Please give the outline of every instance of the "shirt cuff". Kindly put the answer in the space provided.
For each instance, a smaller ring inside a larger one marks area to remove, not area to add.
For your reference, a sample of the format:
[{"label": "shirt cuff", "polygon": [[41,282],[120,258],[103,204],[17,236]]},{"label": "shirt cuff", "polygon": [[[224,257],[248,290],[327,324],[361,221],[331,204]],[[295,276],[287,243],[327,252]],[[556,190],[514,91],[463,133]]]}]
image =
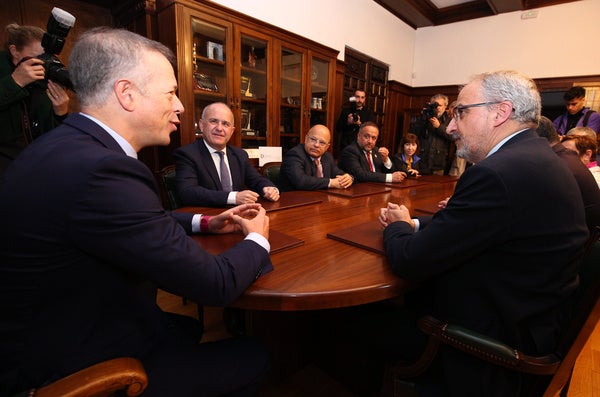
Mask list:
[{"label": "shirt cuff", "polygon": [[392,162],[390,158],[388,157],[387,161],[383,163],[384,165],[387,169],[391,169],[392,167]]},{"label": "shirt cuff", "polygon": [[414,228],[414,232],[418,232],[420,228],[420,221],[416,218],[411,219],[413,220],[415,225]]},{"label": "shirt cuff", "polygon": [[392,183],[393,179],[393,175],[391,173],[387,173],[385,174],[386,178],[386,183]]},{"label": "shirt cuff", "polygon": [[200,233],[200,222],[202,214],[194,214],[191,223],[192,233]]},{"label": "shirt cuff", "polygon": [[235,205],[236,203],[236,198],[237,192],[235,191],[231,191],[233,192],[229,192],[227,200],[227,204],[230,205]]},{"label": "shirt cuff", "polygon": [[260,234],[255,232],[252,232],[245,236],[246,241],[247,240],[251,240],[255,242],[265,249],[268,252],[270,252],[270,244],[268,240],[265,237]]}]

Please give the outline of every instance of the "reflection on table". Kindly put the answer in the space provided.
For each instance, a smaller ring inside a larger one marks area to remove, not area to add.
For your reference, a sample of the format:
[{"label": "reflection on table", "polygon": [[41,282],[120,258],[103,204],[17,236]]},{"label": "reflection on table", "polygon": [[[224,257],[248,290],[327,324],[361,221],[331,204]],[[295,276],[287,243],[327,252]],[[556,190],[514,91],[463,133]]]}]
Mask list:
[{"label": "reflection on table", "polygon": [[[377,219],[380,209],[390,202],[406,205],[412,211],[417,208],[433,208],[441,200],[451,195],[455,185],[455,180],[442,183],[438,180],[421,184],[412,183],[371,194],[354,197],[346,197],[322,191],[303,191],[287,192],[283,194],[293,196],[293,200],[282,198],[296,205],[268,212],[271,229],[296,239],[302,240],[304,244],[270,253],[274,270],[258,279],[232,306],[246,309],[284,311],[325,309],[352,306],[394,298],[403,294],[409,287],[406,282],[393,274],[389,268],[385,256],[380,253],[328,238],[328,234],[353,226],[361,225]],[[181,211],[215,214],[223,209],[186,207]],[[414,215],[424,215],[416,211]]]}]

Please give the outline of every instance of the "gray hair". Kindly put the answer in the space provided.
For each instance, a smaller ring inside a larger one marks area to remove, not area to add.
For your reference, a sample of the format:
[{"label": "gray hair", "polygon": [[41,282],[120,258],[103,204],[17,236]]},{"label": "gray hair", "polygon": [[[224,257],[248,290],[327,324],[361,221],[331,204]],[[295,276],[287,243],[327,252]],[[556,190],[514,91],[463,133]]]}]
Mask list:
[{"label": "gray hair", "polygon": [[445,105],[447,106],[449,101],[448,97],[446,95],[442,94],[434,94],[430,99],[430,103],[434,102],[437,99],[441,99],[443,100]]},{"label": "gray hair", "polygon": [[586,135],[595,140],[597,139],[597,135],[595,131],[592,129],[593,128],[580,126],[581,127],[575,127],[570,129],[566,134],[567,135],[577,135],[581,136],[582,135]]},{"label": "gray hair", "polygon": [[541,100],[539,92],[534,81],[528,77],[516,71],[505,70],[501,71],[480,74],[473,80],[480,80],[482,84],[484,101],[489,102],[495,102],[510,101],[513,107],[513,113],[510,118],[520,122],[538,124],[541,113]]},{"label": "gray hair", "polygon": [[133,79],[142,93],[152,72],[151,68],[145,68],[141,61],[145,52],[154,51],[164,55],[174,65],[174,57],[172,51],[162,44],[144,37],[138,34],[122,29],[115,29],[107,27],[98,27],[83,33],[73,47],[69,60],[70,76],[79,100],[82,107],[103,105],[111,94],[114,82],[122,78]]}]

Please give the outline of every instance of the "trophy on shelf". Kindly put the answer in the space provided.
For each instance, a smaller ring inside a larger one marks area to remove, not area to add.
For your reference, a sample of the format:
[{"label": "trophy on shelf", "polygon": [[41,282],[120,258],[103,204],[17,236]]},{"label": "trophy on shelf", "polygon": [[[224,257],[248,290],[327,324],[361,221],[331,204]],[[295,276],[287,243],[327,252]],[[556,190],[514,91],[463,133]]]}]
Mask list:
[{"label": "trophy on shelf", "polygon": [[255,53],[254,46],[252,46],[249,52],[248,57],[248,66],[252,67],[252,68],[256,67],[256,65],[257,57]]},{"label": "trophy on shelf", "polygon": [[196,54],[197,56],[196,42],[193,45],[193,83],[194,89],[215,92],[219,91],[218,87],[213,76],[199,72],[198,68]]},{"label": "trophy on shelf", "polygon": [[246,97],[254,97],[254,95],[251,91],[251,78],[242,75],[241,80],[241,94]]},{"label": "trophy on shelf", "polygon": [[241,114],[242,134],[246,136],[254,136],[256,135],[256,131],[251,128],[251,123],[252,113],[248,110],[250,109],[241,109]]}]

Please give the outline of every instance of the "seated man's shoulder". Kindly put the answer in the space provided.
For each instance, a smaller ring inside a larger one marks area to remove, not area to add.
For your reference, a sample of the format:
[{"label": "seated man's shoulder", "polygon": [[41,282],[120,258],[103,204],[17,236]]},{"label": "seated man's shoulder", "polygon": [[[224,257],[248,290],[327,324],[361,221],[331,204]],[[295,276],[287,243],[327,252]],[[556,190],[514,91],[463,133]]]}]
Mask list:
[{"label": "seated man's shoulder", "polygon": [[197,152],[200,148],[198,144],[199,141],[195,141],[188,144],[179,147],[174,150],[174,154],[189,153],[193,153]]}]

